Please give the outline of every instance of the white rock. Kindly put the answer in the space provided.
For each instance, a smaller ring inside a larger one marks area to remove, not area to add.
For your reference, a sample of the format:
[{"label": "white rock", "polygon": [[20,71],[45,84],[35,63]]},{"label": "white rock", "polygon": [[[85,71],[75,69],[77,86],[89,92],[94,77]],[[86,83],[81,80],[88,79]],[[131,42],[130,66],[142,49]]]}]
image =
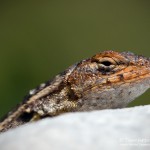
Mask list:
[{"label": "white rock", "polygon": [[50,118],[44,119],[35,123],[31,123],[8,131],[0,135],[0,150],[135,150],[149,150],[150,148],[150,105],[142,106],[130,108],[109,110],[105,110],[89,112],[79,113],[70,113],[59,116],[54,118]]}]

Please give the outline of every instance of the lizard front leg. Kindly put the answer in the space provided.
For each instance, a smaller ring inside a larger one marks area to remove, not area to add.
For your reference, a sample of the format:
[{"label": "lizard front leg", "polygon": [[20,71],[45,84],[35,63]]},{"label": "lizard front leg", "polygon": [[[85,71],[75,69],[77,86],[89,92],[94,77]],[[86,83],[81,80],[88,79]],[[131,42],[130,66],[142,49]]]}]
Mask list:
[{"label": "lizard front leg", "polygon": [[49,116],[51,117],[56,116],[63,113],[67,112],[71,112],[75,110],[77,107],[77,103],[76,101],[72,101],[66,100],[58,104],[51,103],[49,104],[43,105],[43,106],[42,110],[41,108],[39,109],[35,109],[35,112],[33,116],[30,120],[31,121],[36,121],[42,118],[48,117]]}]

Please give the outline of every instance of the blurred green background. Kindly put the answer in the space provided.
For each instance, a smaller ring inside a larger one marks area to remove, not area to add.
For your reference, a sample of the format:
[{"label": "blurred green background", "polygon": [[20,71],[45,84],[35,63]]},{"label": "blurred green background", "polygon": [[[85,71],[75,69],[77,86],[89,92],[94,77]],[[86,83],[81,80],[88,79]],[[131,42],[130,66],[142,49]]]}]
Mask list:
[{"label": "blurred green background", "polygon": [[[0,1],[0,69],[0,117],[21,101],[30,89],[34,88],[39,84],[51,78],[72,64],[80,60],[91,56],[101,51],[111,49],[121,51],[131,51],[135,53],[150,56],[150,1],[144,0],[128,0],[124,1],[116,0],[107,0],[109,1],[96,0],[92,1],[88,0],[73,1],[69,0],[53,0],[47,1],[32,0],[28,1]],[[150,90],[133,102],[129,106],[138,105],[150,104]]]}]

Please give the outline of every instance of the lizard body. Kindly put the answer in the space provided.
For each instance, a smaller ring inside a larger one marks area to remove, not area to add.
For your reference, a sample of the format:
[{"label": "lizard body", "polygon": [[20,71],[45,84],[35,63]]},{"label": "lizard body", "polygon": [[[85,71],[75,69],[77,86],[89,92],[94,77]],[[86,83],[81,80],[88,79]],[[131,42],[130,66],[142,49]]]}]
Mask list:
[{"label": "lizard body", "polygon": [[150,59],[145,57],[135,55],[129,52],[123,52],[121,53],[113,51],[104,51],[88,59],[82,61],[72,66],[67,69],[62,73],[58,75],[51,81],[42,84],[36,89],[30,91],[28,96],[24,100],[17,108],[10,112],[8,114],[0,123],[0,132],[6,131],[10,128],[13,128],[26,123],[37,120],[47,117],[52,117],[66,112],[81,111],[87,111],[103,109],[118,108],[126,107],[130,102],[150,88]]}]

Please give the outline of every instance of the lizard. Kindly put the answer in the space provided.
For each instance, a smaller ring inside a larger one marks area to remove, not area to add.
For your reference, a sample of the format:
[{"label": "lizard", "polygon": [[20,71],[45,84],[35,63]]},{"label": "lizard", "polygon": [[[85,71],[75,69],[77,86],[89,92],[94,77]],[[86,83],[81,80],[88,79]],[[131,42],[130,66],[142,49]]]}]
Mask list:
[{"label": "lizard", "polygon": [[28,96],[13,110],[6,115],[0,122],[0,132],[3,132],[29,122],[37,121],[46,117],[53,117],[68,112],[100,110],[105,109],[110,109],[121,108],[125,107],[132,101],[142,94],[150,88],[150,58],[142,56],[136,55],[131,52],[119,52],[111,50],[107,50],[99,53],[95,55],[90,58],[83,60],[71,66],[63,72],[56,76],[54,79],[42,84],[37,88],[30,91]]}]

